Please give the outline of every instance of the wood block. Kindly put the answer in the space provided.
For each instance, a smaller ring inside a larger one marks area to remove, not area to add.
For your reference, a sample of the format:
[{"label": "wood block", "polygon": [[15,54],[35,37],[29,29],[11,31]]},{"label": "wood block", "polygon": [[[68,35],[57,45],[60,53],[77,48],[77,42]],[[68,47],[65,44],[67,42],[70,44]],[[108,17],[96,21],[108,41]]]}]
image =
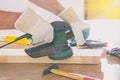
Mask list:
[{"label": "wood block", "polygon": [[73,50],[74,55],[71,57],[67,59],[61,60],[54,60],[50,59],[46,56],[37,58],[32,58],[29,56],[24,52],[24,48],[28,46],[23,46],[23,47],[19,45],[13,44],[6,47],[7,48],[0,49],[0,63],[55,63],[70,64],[99,64],[100,62],[100,61],[103,51],[102,49],[93,49],[95,50],[91,49],[85,49],[87,50],[83,49],[77,49],[76,47],[72,48]]},{"label": "wood block", "polygon": [[[15,44],[11,44],[11,45],[6,46],[8,47],[2,48],[0,50],[0,63],[54,63],[69,64],[99,64],[100,62],[101,57],[104,50],[102,49],[79,49],[75,47],[72,47],[73,53],[74,53],[73,56],[67,59],[61,60],[53,60],[47,57],[47,56],[36,58],[32,58],[25,53],[24,50],[27,46],[28,48],[28,46],[19,45]],[[2,36],[3,35],[1,31],[0,32],[0,36]],[[5,33],[9,33],[11,32],[7,30],[7,32]],[[2,43],[4,42],[0,42],[0,45],[4,44]]]},{"label": "wood block", "polygon": [[100,63],[100,59],[102,55],[103,51],[102,49],[93,49],[95,50],[90,49],[82,50],[83,49],[72,48],[73,50],[74,55],[71,57],[67,59],[61,60],[53,60],[47,57],[47,56],[36,58],[32,58],[25,53],[24,50],[25,49],[17,49],[13,48],[15,49],[3,48],[5,49],[0,49],[0,62],[5,63],[56,63],[71,64],[98,64]]}]

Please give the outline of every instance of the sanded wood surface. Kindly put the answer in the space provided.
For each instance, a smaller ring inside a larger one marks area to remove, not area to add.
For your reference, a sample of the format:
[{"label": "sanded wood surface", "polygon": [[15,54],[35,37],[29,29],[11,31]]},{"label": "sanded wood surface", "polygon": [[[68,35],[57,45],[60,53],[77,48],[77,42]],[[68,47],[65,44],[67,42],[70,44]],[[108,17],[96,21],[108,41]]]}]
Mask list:
[{"label": "sanded wood surface", "polygon": [[73,56],[70,58],[62,60],[54,60],[50,59],[46,56],[47,57],[33,58],[32,58],[28,56],[17,56],[15,55],[11,56],[7,55],[5,56],[0,56],[0,63],[56,63],[71,64],[99,64],[100,62],[100,57],[93,57],[83,56],[85,57],[77,56]]},{"label": "sanded wood surface", "polygon": [[[100,62],[101,56],[102,58],[103,49],[78,49],[75,47],[71,48],[73,49],[73,56],[67,59],[61,60],[53,60],[49,58],[48,57],[48,56],[41,57],[37,58],[32,58],[25,53],[24,49],[30,46],[25,46],[16,44],[12,44],[10,45],[9,45],[5,47],[0,49],[0,63],[62,63],[66,64],[64,63],[69,64],[99,64]],[[0,36],[2,36],[6,34],[6,35],[10,33],[14,35],[14,33],[21,35],[19,34],[23,34],[21,32],[19,33],[19,31],[13,30],[0,30]],[[6,44],[4,42],[0,42],[0,45]]]},{"label": "sanded wood surface", "polygon": [[77,52],[74,48],[73,51],[74,55],[71,57],[67,59],[61,60],[53,60],[49,58],[48,57],[48,56],[41,57],[37,58],[32,58],[25,53],[24,50],[26,47],[27,46],[23,46],[23,49],[21,45],[13,44],[10,45],[5,48],[1,49],[0,50],[0,63],[56,63],[71,64],[99,64],[100,62],[101,57],[103,52],[104,54],[103,50],[89,50],[89,49],[84,51],[83,49],[83,54],[81,50],[79,53],[79,51]]}]

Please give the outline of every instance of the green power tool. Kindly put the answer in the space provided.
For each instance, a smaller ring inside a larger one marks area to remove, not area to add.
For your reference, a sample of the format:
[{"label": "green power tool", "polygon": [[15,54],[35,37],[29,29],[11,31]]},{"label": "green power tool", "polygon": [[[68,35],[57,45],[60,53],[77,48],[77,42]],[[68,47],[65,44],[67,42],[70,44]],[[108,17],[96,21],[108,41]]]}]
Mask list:
[{"label": "green power tool", "polygon": [[62,21],[54,21],[56,22],[52,22],[51,25],[53,26],[54,30],[54,38],[52,42],[50,43],[42,44],[44,45],[39,45],[39,44],[26,49],[25,50],[25,51],[30,57],[35,58],[41,57],[44,56],[48,56],[50,59],[57,60],[65,59],[71,57],[73,54],[71,47],[68,46],[67,38],[69,37],[66,37],[66,33],[67,31],[71,31],[71,29],[70,25]]}]

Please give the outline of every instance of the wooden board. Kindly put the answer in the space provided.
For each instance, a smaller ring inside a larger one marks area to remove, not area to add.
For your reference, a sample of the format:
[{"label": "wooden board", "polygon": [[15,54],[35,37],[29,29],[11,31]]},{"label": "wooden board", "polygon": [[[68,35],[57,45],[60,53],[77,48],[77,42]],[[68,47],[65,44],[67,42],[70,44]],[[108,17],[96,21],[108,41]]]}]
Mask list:
[{"label": "wooden board", "polygon": [[102,56],[103,50],[101,49],[93,49],[95,50],[89,49],[84,50],[82,49],[72,48],[74,53],[75,54],[71,57],[67,59],[61,60],[54,60],[50,59],[46,56],[37,58],[32,58],[25,53],[24,50],[25,49],[10,49],[6,48],[4,49],[0,49],[0,62],[3,63],[61,63],[76,64],[99,64],[101,56]]},{"label": "wooden board", "polygon": [[[61,60],[53,60],[47,57],[47,56],[36,58],[32,58],[25,53],[24,50],[24,49],[29,46],[18,45],[16,44],[12,44],[4,48],[1,48],[0,51],[0,63],[55,63],[70,64],[99,64],[100,62],[101,57],[103,52],[103,49],[78,49],[75,47],[72,48],[73,50],[74,55],[71,57],[67,59]],[[5,34],[5,31],[2,30],[0,30],[0,36],[2,36],[3,35],[2,32],[3,31],[4,35]],[[12,30],[10,30],[5,30],[7,31],[6,34],[6,36],[8,32],[8,34],[13,32],[9,32]],[[0,45],[4,44],[1,41]]]},{"label": "wooden board", "polygon": [[17,12],[7,11],[0,10],[0,29],[14,29],[15,28],[14,25],[15,21],[18,19],[21,14],[22,13]]}]

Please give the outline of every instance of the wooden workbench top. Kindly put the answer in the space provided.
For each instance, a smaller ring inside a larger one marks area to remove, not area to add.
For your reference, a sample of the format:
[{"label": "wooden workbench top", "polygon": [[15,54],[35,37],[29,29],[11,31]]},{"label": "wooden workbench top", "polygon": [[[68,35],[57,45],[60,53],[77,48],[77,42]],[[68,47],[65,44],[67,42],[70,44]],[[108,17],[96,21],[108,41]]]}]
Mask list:
[{"label": "wooden workbench top", "polygon": [[[103,49],[79,49],[76,47],[72,47],[73,52],[73,56],[67,59],[61,60],[53,60],[49,58],[48,57],[48,56],[41,57],[37,58],[32,58],[25,53],[24,50],[26,48],[30,46],[25,46],[16,44],[12,43],[14,44],[11,44],[5,47],[0,49],[0,63],[62,63],[66,64],[64,63],[69,64],[99,64],[100,62],[101,57],[103,53]],[[9,30],[0,30],[0,36],[7,35],[22,35],[23,33],[15,29],[9,29],[11,30],[7,29]],[[0,45],[6,44],[4,42],[0,42]]]},{"label": "wooden workbench top", "polygon": [[32,58],[25,53],[24,50],[26,47],[29,47],[27,46],[23,46],[15,44],[12,44],[4,48],[1,48],[0,51],[0,63],[62,63],[66,64],[64,63],[69,64],[98,64],[100,63],[100,59],[102,55],[103,51],[103,49],[77,49],[76,47],[72,47],[73,52],[73,56],[69,58],[62,60],[53,60],[49,58],[47,57],[49,56],[45,56],[37,58]]}]

